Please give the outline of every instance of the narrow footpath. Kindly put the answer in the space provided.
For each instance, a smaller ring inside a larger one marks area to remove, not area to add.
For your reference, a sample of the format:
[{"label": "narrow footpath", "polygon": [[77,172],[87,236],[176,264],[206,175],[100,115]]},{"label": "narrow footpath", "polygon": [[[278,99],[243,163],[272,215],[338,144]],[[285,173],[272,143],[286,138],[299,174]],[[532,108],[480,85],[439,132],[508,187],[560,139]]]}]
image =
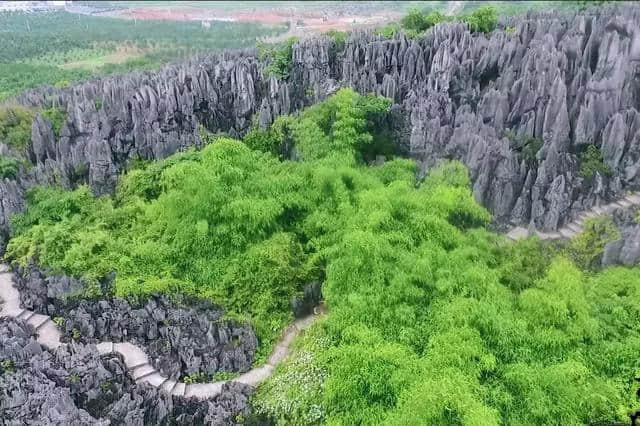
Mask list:
[{"label": "narrow footpath", "polygon": [[[304,330],[311,326],[324,313],[318,308],[314,308],[314,313],[303,318],[297,320],[287,328],[265,365],[253,369],[234,379],[208,383],[188,384],[171,380],[165,377],[152,366],[145,352],[137,346],[127,342],[121,343],[103,342],[96,345],[98,352],[102,355],[116,353],[121,355],[128,370],[134,380],[138,383],[146,382],[173,395],[203,399],[211,398],[220,394],[223,386],[227,381],[231,381],[256,386],[273,375],[275,367],[288,357],[293,340]],[[54,349],[63,344],[61,340],[62,334],[56,325],[49,316],[39,314],[20,308],[20,294],[13,284],[13,277],[7,265],[0,264],[0,317],[9,317],[21,319],[34,327],[37,334],[36,342],[50,349]]]},{"label": "narrow footpath", "polygon": [[[555,232],[542,232],[537,230],[533,233],[543,240],[570,239],[583,231],[584,227],[585,221],[592,218],[601,217],[611,214],[615,209],[627,209],[640,204],[640,190],[625,197],[611,202],[602,206],[595,206],[579,215],[575,220],[567,224]],[[514,241],[526,238],[530,235],[529,229],[522,227],[514,227],[505,235],[509,238]]]}]

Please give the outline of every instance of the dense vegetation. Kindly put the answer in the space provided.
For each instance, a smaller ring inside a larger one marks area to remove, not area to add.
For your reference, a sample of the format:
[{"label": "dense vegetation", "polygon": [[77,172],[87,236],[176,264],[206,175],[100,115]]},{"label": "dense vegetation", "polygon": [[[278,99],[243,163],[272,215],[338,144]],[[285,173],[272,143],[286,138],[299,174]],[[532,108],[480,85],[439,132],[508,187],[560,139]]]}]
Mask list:
[{"label": "dense vegetation", "polygon": [[[253,130],[242,142],[223,138],[211,141],[202,151],[182,153],[125,174],[114,197],[94,198],[86,187],[70,192],[55,188],[41,188],[30,192],[28,210],[14,219],[14,234],[7,251],[8,259],[21,262],[36,261],[55,270],[83,277],[90,284],[97,284],[110,270],[118,273],[110,292],[118,296],[140,298],[153,293],[188,294],[213,300],[235,315],[250,319],[259,335],[263,356],[291,316],[289,302],[307,281],[321,278],[329,314],[298,342],[296,352],[259,391],[254,403],[258,412],[281,424],[525,424],[609,424],[624,421],[636,402],[634,378],[640,365],[640,276],[637,269],[613,268],[598,272],[585,272],[592,264],[591,253],[611,236],[606,224],[594,223],[583,240],[570,247],[551,249],[535,239],[512,244],[485,229],[490,215],[472,199],[467,170],[458,162],[444,162],[418,182],[414,162],[398,158],[378,166],[363,165],[386,148],[385,121],[391,103],[383,98],[360,96],[347,89],[296,116],[282,117],[268,130]],[[90,293],[104,291],[90,285]]]},{"label": "dense vegetation", "polygon": [[288,79],[292,66],[293,47],[297,40],[294,36],[281,43],[272,45],[261,43],[257,46],[259,54],[259,58],[262,60],[268,60],[268,64],[266,68],[266,73],[268,74],[284,80]]},{"label": "dense vegetation", "polygon": [[215,22],[208,29],[195,22],[136,21],[79,15],[63,12],[31,14],[0,12],[0,26],[2,33],[0,40],[0,100],[24,90],[46,84],[64,86],[71,82],[88,78],[92,76],[154,68],[172,60],[193,55],[197,52],[222,48],[238,48],[254,45],[257,38],[282,32],[285,27],[269,27],[247,23]]},{"label": "dense vegetation", "polygon": [[[472,32],[488,33],[494,30],[498,23],[498,16],[511,16],[524,13],[530,10],[562,9],[567,10],[585,10],[592,6],[599,6],[608,2],[597,0],[585,0],[577,1],[573,0],[557,1],[471,1],[463,2],[462,8],[456,11],[456,15],[448,16],[444,14],[447,5],[432,1],[427,7],[411,8],[405,16],[398,22],[393,22],[383,27],[378,29],[378,33],[387,38],[392,37],[400,31],[412,38],[422,35],[426,31],[439,23],[448,22],[461,22],[466,23]],[[515,27],[506,27],[505,32],[514,34]]]},{"label": "dense vegetation", "polygon": [[392,23],[378,30],[378,33],[386,37],[391,37],[397,32],[401,30],[408,36],[412,38],[420,35],[429,29],[438,24],[445,22],[462,22],[466,23],[472,32],[480,32],[487,33],[493,31],[496,27],[498,20],[497,10],[491,6],[484,6],[475,9],[473,12],[464,15],[448,16],[437,10],[427,9],[423,10],[415,9],[410,10],[408,14],[401,19],[400,23]]}]

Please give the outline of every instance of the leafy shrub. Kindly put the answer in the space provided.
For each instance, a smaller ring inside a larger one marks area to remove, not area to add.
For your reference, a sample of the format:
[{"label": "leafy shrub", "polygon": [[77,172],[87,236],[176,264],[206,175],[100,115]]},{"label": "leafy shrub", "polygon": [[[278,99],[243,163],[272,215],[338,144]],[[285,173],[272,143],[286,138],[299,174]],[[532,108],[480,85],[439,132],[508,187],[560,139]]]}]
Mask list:
[{"label": "leafy shrub", "polygon": [[376,30],[376,34],[377,34],[387,39],[390,39],[394,37],[401,29],[400,24],[396,23],[391,23],[377,29]]},{"label": "leafy shrub", "polygon": [[14,179],[17,175],[19,169],[20,163],[17,159],[11,157],[1,156],[0,154],[0,178]]},{"label": "leafy shrub", "polygon": [[6,106],[0,107],[0,142],[3,142],[12,147],[19,149],[26,147],[31,142],[31,129],[34,116],[33,111],[18,105],[14,106]]},{"label": "leafy shrub", "polygon": [[59,136],[63,125],[66,121],[67,115],[66,111],[62,110],[58,108],[50,108],[42,111],[42,116],[51,122],[55,135]]},{"label": "leafy shrub", "polygon": [[518,35],[518,31],[516,27],[510,26],[505,28],[505,33],[511,37],[514,37]]},{"label": "leafy shrub", "polygon": [[506,132],[506,136],[509,138],[512,148],[517,151],[521,152],[522,156],[527,163],[533,163],[537,162],[537,154],[543,146],[544,142],[541,138],[528,136],[522,137],[523,136],[518,136],[512,132]]},{"label": "leafy shrub", "polygon": [[604,162],[602,154],[598,148],[594,145],[589,145],[585,151],[580,156],[580,166],[579,175],[589,183],[595,179],[596,173],[604,177],[611,176],[613,173],[612,169],[607,165]]},{"label": "leafy shrub", "polygon": [[400,24],[405,31],[409,36],[414,37],[424,32],[437,24],[448,21],[448,17],[437,11],[426,14],[416,9],[412,9],[401,21]]},{"label": "leafy shrub", "polygon": [[471,31],[476,32],[488,33],[492,31],[496,28],[498,19],[497,12],[495,8],[491,6],[484,6],[475,10],[469,15],[462,18],[462,21],[468,24]]},{"label": "leafy shrub", "polygon": [[269,63],[266,68],[266,73],[282,80],[288,79],[293,65],[292,61],[293,51],[293,46],[297,43],[298,39],[293,37],[280,44],[272,47],[263,46],[259,46],[260,56],[263,59],[268,59]]},{"label": "leafy shrub", "polygon": [[578,236],[573,238],[568,248],[569,255],[574,261],[578,265],[584,269],[592,269],[598,266],[605,247],[607,243],[620,239],[621,237],[619,230],[611,218],[605,217],[601,218],[596,218],[585,221],[584,226],[584,231]]},{"label": "leafy shrub", "polygon": [[349,35],[348,33],[344,31],[331,30],[327,32],[326,31],[325,35],[333,39],[333,44],[331,48],[331,54],[335,55],[338,53],[343,51],[345,47],[347,39]]}]

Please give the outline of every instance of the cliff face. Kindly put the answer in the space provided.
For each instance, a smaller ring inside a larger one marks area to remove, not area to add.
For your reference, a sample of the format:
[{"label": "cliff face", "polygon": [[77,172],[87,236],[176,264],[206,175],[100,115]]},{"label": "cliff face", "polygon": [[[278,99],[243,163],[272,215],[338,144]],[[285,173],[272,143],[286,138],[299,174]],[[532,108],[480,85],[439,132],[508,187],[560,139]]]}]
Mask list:
[{"label": "cliff face", "polygon": [[[254,119],[264,127],[279,115],[289,113],[325,98],[340,87],[350,86],[363,93],[375,92],[393,99],[397,143],[423,165],[423,171],[443,157],[461,159],[470,169],[476,199],[492,211],[498,224],[533,224],[540,229],[555,229],[580,211],[640,184],[640,7],[610,7],[583,14],[535,13],[503,22],[509,31],[498,30],[489,35],[471,35],[463,24],[441,24],[419,41],[399,36],[388,41],[370,33],[356,33],[341,47],[328,38],[310,39],[294,46],[292,71],[288,82],[266,76],[255,51],[229,52],[194,59],[156,72],[94,81],[63,90],[47,89],[24,94],[18,101],[31,106],[58,105],[68,111],[68,119],[57,137],[46,119],[36,118],[28,154],[34,167],[22,173],[17,181],[0,181],[0,229],[7,229],[7,218],[22,207],[25,188],[37,183],[60,183],[67,185],[87,181],[98,194],[111,191],[126,161],[136,158],[163,158],[179,150],[201,143],[198,135],[200,123],[212,131],[225,131],[236,137],[247,131]],[[580,175],[580,154],[589,144],[596,144],[612,174],[586,180]],[[537,139],[542,146],[536,155],[525,155],[522,145]]]}]

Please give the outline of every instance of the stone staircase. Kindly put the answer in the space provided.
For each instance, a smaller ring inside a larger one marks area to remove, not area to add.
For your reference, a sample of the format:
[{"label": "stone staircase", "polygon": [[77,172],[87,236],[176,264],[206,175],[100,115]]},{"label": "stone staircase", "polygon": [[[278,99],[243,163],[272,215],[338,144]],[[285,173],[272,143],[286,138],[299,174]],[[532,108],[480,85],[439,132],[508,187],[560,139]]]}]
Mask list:
[{"label": "stone staircase", "polygon": [[[536,230],[534,234],[543,240],[566,239],[570,239],[581,233],[584,229],[584,224],[586,220],[593,218],[605,216],[610,214],[617,209],[627,209],[631,207],[640,205],[640,190],[625,197],[611,202],[603,206],[595,206],[579,215],[575,220],[567,224],[555,232],[549,232],[547,233]],[[510,239],[515,241],[526,238],[530,235],[530,231],[523,227],[514,227],[505,235]]]},{"label": "stone staircase", "polygon": [[[147,383],[172,395],[184,397],[194,397],[200,399],[211,398],[221,394],[223,385],[229,380],[207,383],[188,384],[171,380],[163,375],[152,366],[146,353],[139,347],[127,342],[118,343],[110,342],[103,342],[96,345],[97,350],[100,355],[113,354],[117,353],[121,356],[132,378],[138,383]],[[63,344],[60,339],[62,335],[56,324],[48,316],[39,314],[20,308],[20,292],[14,287],[11,273],[6,265],[0,265],[0,317],[11,317],[23,320],[35,328],[37,336],[36,341],[47,348],[54,349]],[[276,366],[288,357],[293,340],[304,330],[311,326],[324,312],[323,307],[314,308],[314,313],[303,318],[297,320],[287,328],[265,365],[253,369],[230,381],[256,386],[271,376]]]}]

